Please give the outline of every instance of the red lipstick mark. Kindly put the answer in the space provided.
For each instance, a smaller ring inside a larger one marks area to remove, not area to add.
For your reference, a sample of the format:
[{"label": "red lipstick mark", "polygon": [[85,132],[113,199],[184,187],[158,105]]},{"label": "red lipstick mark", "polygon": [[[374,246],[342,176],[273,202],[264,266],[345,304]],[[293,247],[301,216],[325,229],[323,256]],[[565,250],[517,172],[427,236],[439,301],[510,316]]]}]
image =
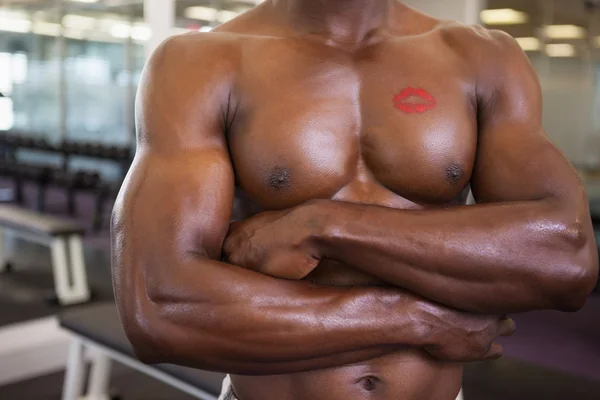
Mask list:
[{"label": "red lipstick mark", "polygon": [[[424,89],[408,87],[404,89],[393,98],[394,107],[407,113],[421,113],[434,109],[437,103],[434,97]],[[406,100],[413,96],[418,97],[424,100],[424,103],[419,103],[407,102]]]}]

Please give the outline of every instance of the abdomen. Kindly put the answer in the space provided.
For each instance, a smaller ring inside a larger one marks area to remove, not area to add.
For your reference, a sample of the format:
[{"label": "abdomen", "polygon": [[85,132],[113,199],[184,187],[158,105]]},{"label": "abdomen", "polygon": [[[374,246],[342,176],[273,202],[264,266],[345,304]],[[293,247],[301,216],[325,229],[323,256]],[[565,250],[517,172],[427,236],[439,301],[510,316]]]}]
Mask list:
[{"label": "abdomen", "polygon": [[[375,359],[343,367],[285,375],[262,377],[251,377],[233,376],[232,380],[240,400],[454,400],[460,390],[462,375],[462,364],[443,363],[434,359],[421,349],[412,349],[394,353]],[[383,281],[338,262],[330,260],[325,260],[305,279],[322,285],[341,286],[386,286]]]}]

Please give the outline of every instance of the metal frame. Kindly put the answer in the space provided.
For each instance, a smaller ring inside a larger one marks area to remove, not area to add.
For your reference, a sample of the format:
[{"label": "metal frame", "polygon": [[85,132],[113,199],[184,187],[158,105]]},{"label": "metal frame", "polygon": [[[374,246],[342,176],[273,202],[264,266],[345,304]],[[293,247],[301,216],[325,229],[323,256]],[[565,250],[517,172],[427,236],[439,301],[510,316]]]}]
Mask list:
[{"label": "metal frame", "polygon": [[5,241],[5,237],[4,232],[2,228],[0,228],[0,272],[1,272],[5,271],[7,266],[8,260],[6,248],[7,248]]},{"label": "metal frame", "polygon": [[[110,400],[109,389],[111,362],[113,360],[154,378],[167,384],[198,399],[205,400],[217,400],[217,397],[207,392],[142,362],[75,333],[69,332],[72,336],[63,390],[62,400]],[[92,366],[86,395],[82,396],[85,371],[84,350],[90,350],[95,353],[92,359]]]},{"label": "metal frame", "polygon": [[89,301],[90,297],[90,292],[88,284],[82,244],[80,235],[60,236],[50,238],[43,235],[37,235],[20,231],[13,228],[0,228],[0,271],[5,267],[8,260],[7,251],[4,242],[7,235],[24,239],[28,241],[44,245],[49,246],[51,250],[51,254],[55,288],[58,300],[61,305],[69,305],[81,303]]}]

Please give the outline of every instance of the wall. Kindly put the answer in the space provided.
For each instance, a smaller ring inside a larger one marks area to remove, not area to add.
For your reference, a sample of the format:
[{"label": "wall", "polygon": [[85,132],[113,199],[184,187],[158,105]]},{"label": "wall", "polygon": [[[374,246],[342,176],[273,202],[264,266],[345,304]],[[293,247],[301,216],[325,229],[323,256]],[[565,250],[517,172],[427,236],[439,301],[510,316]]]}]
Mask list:
[{"label": "wall", "polygon": [[542,88],[544,106],[543,111],[543,123],[549,138],[556,144],[576,166],[600,167],[600,144],[598,128],[594,122],[597,92],[596,81],[596,68],[578,58],[558,59],[548,59],[538,56],[532,56],[531,60],[539,75]]}]

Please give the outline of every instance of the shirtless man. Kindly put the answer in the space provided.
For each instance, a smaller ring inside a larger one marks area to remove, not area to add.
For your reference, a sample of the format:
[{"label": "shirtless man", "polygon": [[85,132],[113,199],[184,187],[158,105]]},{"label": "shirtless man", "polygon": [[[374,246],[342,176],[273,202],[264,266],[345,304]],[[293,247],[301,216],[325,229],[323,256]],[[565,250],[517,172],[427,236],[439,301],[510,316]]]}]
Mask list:
[{"label": "shirtless man", "polygon": [[[167,362],[233,374],[231,397],[241,400],[452,400],[460,392],[463,362],[499,357],[502,349],[493,340],[515,329],[507,314],[536,309],[576,310],[582,306],[597,278],[597,254],[584,190],[573,168],[545,137],[540,121],[541,105],[540,87],[532,68],[514,40],[503,33],[436,20],[393,0],[269,0],[211,33],[179,36],[167,40],[153,55],[144,72],[137,103],[138,152],[115,207],[113,222],[114,284],[122,322],[139,358],[148,363]],[[469,186],[479,204],[464,206]]]}]

